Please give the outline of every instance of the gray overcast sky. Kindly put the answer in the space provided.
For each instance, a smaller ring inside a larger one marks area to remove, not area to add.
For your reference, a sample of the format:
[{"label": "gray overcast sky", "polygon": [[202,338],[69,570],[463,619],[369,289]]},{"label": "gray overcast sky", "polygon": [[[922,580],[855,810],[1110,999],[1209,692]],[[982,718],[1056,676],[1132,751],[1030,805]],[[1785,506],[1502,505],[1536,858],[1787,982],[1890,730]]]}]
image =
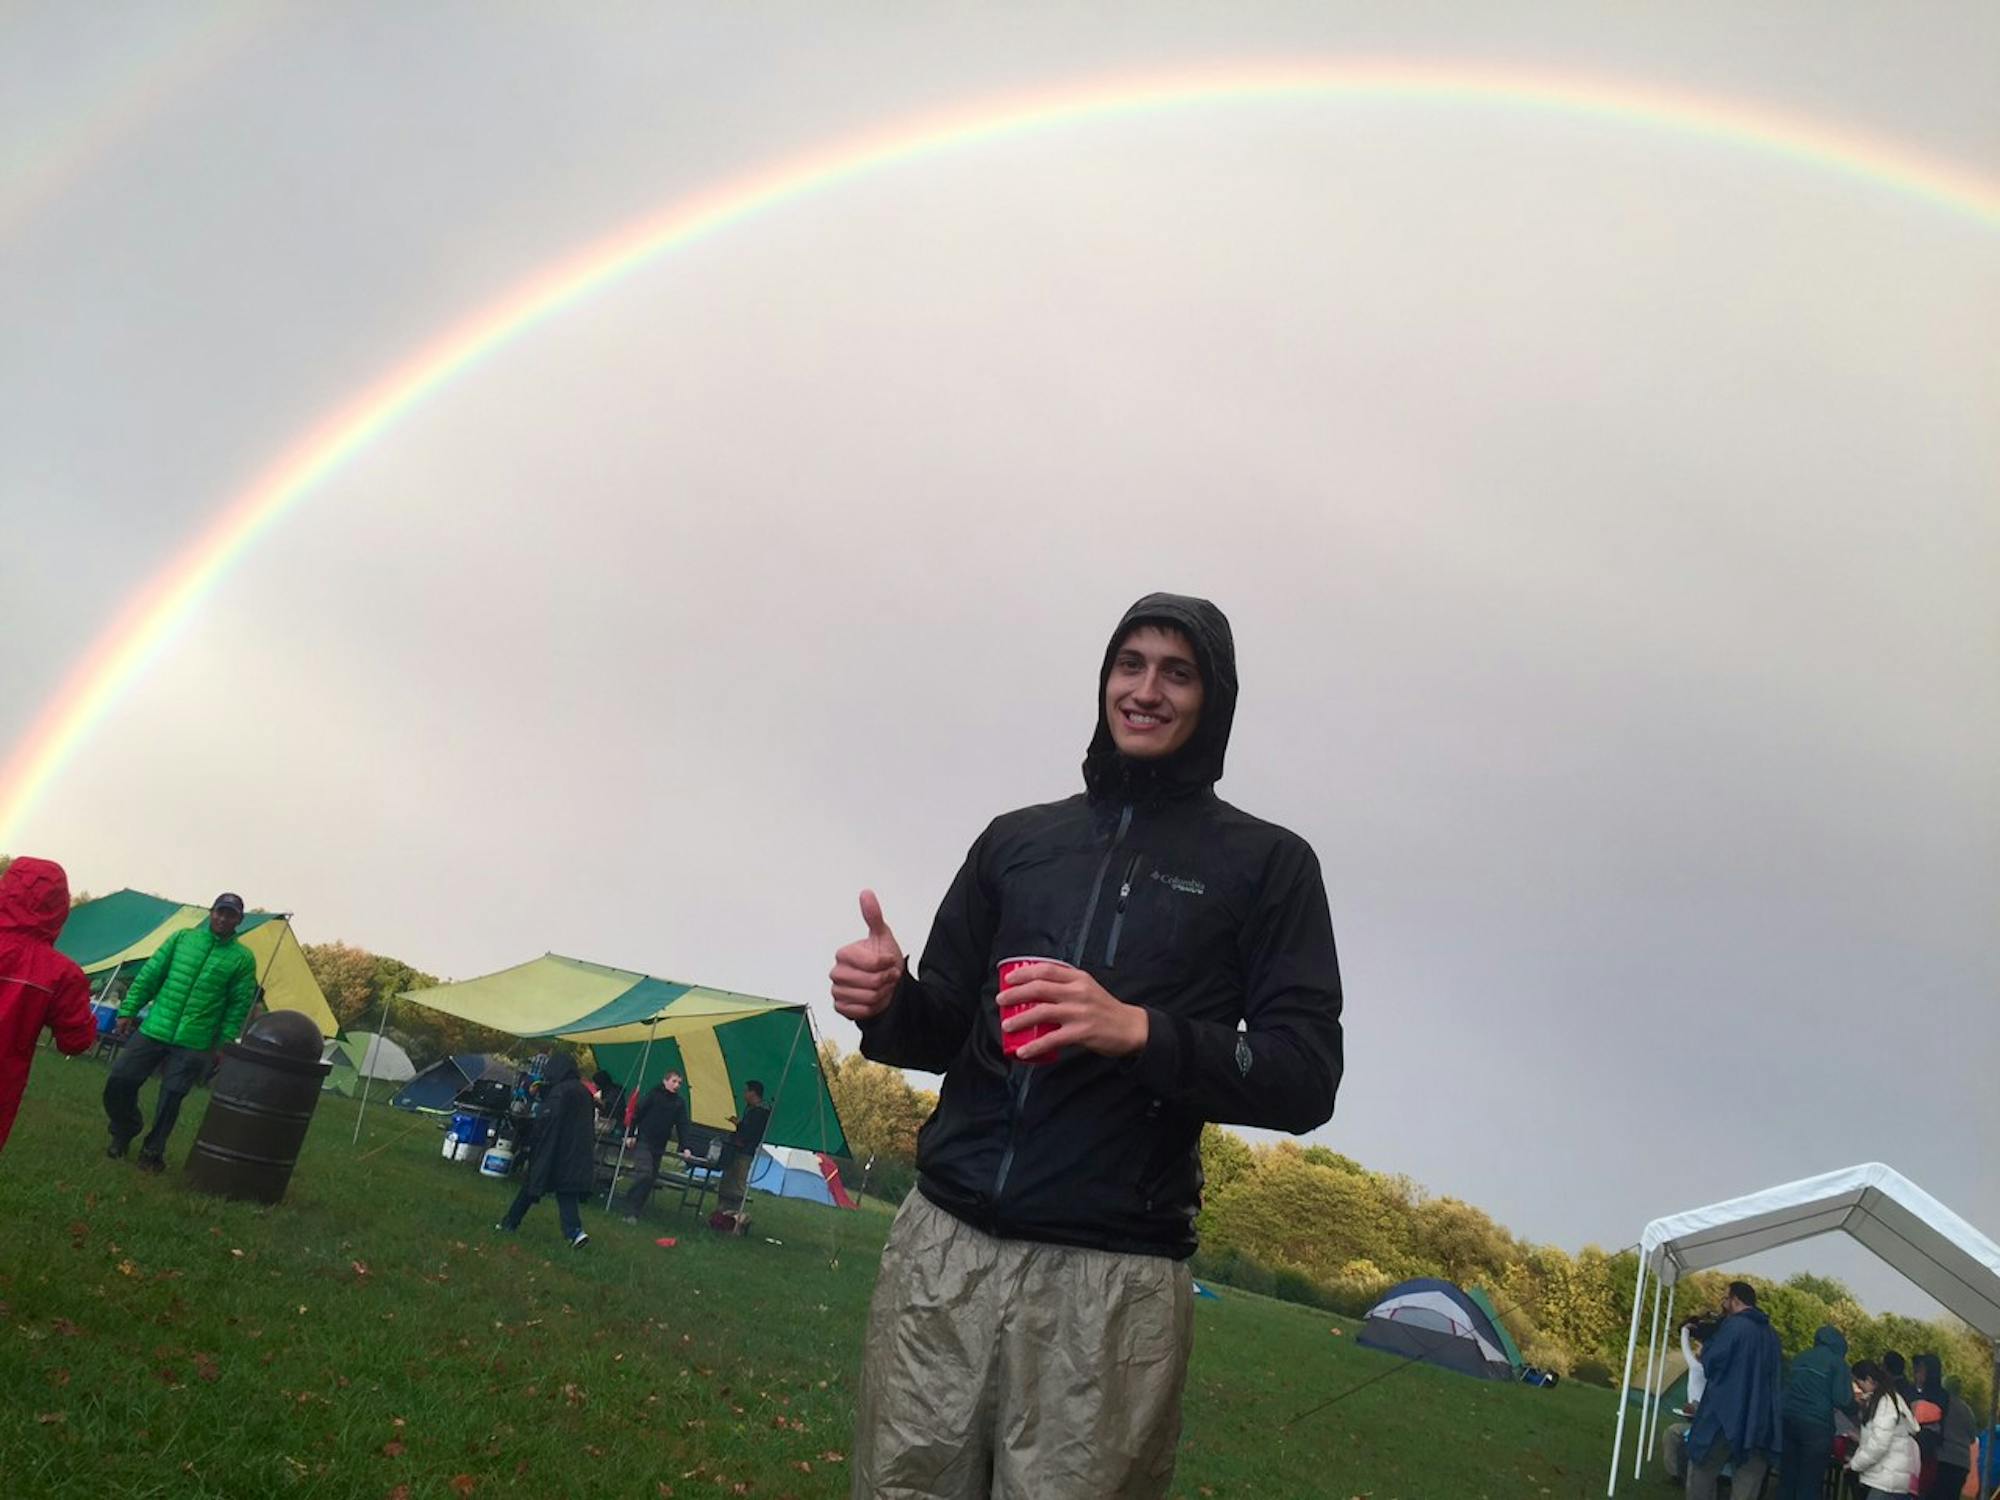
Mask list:
[{"label": "gray overcast sky", "polygon": [[[1223,794],[1310,837],[1326,866],[1349,993],[1350,1074],[1326,1143],[1480,1204],[1532,1239],[1628,1244],[1648,1217],[1857,1160],[1888,1159],[1990,1232],[2000,1229],[1998,1045],[1999,885],[2000,231],[1879,185],[1701,138],[1486,105],[1315,100],[1161,111],[1024,136],[902,166],[787,205],[650,266],[505,349],[410,414],[254,546],[62,774],[14,842],[67,862],[75,882],[294,908],[306,940],[344,938],[460,978],[550,949],[814,1004],[837,1040],[823,975],[868,883],[912,949],[965,846],[994,812],[1075,788],[1103,634],[1130,598],[1158,586],[1211,595],[1236,621],[1245,690]],[[1456,59],[1718,95],[1881,136],[2000,182],[2000,13],[1988,7],[1297,6],[901,7],[84,7],[26,4],[0,17],[0,491],[8,532],[0,742],[14,743],[120,602],[311,424],[426,340],[560,256],[691,192],[859,128],[987,95],[1228,59]],[[1843,1244],[1768,1261],[1847,1274],[1883,1306],[1927,1305]]]}]

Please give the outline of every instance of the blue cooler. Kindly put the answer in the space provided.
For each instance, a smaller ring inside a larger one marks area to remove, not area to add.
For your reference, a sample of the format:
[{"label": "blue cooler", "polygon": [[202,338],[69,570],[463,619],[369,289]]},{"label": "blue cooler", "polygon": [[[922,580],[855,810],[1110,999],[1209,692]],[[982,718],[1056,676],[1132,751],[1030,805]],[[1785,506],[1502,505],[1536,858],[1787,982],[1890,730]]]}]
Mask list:
[{"label": "blue cooler", "polygon": [[460,1111],[453,1114],[447,1134],[448,1142],[456,1143],[456,1148],[447,1153],[455,1160],[476,1159],[483,1153],[486,1136],[486,1124],[483,1117],[475,1113]]}]

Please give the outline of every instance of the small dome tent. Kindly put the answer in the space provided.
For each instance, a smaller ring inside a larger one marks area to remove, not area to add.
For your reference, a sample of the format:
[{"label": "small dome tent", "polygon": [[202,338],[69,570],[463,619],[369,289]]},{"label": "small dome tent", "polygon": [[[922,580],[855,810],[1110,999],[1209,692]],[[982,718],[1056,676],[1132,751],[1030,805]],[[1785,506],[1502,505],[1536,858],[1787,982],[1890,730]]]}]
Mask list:
[{"label": "small dome tent", "polygon": [[1390,1288],[1369,1312],[1358,1340],[1360,1344],[1481,1378],[1511,1381],[1517,1378],[1523,1364],[1518,1351],[1484,1296],[1442,1280],[1418,1277]]}]

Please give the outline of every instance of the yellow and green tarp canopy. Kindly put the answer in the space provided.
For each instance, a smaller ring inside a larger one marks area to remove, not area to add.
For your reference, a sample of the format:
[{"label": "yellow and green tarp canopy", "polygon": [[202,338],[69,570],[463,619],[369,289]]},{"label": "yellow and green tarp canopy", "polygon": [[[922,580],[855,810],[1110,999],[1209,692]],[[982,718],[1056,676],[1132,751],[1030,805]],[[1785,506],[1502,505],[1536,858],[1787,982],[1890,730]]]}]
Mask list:
[{"label": "yellow and green tarp canopy", "polygon": [[[127,889],[77,905],[70,913],[56,946],[91,976],[108,976],[129,966],[133,972],[175,932],[207,921],[211,909]],[[266,1010],[294,1010],[311,1018],[325,1037],[337,1036],[339,1028],[320,988],[312,974],[286,914],[250,910],[238,927],[239,938],[255,957]]]},{"label": "yellow and green tarp canopy", "polygon": [[743,1083],[761,1080],[772,1115],[765,1141],[844,1156],[848,1145],[825,1083],[807,1007],[550,954],[479,978],[406,993],[402,998],[522,1039],[558,1039],[590,1046],[600,1066],[629,1090],[649,1089],[670,1070],[681,1072],[691,1120],[707,1130],[720,1131],[744,1108]]}]

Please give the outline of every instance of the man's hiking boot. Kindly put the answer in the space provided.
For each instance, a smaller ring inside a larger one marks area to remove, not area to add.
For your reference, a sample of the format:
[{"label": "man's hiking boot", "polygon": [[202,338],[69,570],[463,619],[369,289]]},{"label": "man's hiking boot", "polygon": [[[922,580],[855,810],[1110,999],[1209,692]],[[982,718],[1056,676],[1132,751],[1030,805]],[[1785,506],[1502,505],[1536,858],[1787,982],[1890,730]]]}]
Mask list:
[{"label": "man's hiking boot", "polygon": [[107,1158],[113,1160],[120,1160],[125,1158],[128,1150],[128,1143],[113,1140],[108,1143],[104,1153]]},{"label": "man's hiking boot", "polygon": [[157,1175],[165,1170],[165,1162],[161,1155],[148,1152],[142,1150],[137,1159],[136,1164],[141,1171]]}]

